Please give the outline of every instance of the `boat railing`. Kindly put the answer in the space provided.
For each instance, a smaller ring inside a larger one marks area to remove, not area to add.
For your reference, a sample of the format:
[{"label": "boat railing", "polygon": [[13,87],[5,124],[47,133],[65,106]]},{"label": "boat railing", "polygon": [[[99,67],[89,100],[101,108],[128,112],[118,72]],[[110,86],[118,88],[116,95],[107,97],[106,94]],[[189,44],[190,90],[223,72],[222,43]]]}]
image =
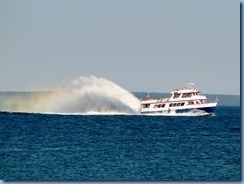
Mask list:
[{"label": "boat railing", "polygon": [[158,102],[168,102],[170,98],[149,98],[145,97],[140,100],[143,101],[156,100]]},{"label": "boat railing", "polygon": [[145,97],[140,100],[144,101],[151,100],[157,100],[161,98],[153,98]]}]

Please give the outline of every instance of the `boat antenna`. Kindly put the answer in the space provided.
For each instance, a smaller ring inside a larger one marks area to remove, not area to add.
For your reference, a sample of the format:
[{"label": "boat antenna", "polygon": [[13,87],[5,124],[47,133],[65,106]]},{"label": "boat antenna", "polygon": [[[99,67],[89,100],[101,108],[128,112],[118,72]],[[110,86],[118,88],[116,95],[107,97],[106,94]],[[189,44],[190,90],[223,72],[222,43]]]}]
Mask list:
[{"label": "boat antenna", "polygon": [[196,87],[195,83],[191,82],[189,84],[186,80],[185,82],[187,86],[187,88],[192,89],[196,89]]},{"label": "boat antenna", "polygon": [[187,88],[190,88],[189,83],[186,81],[185,81]]},{"label": "boat antenna", "polygon": [[191,89],[197,89],[195,87],[195,83],[191,83],[193,82],[189,83]]}]

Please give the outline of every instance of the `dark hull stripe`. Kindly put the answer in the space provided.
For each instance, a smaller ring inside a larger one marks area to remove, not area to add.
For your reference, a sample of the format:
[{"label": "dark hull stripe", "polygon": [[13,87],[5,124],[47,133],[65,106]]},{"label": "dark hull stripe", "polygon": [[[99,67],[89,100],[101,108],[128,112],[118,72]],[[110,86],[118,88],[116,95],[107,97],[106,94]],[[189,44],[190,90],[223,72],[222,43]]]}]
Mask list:
[{"label": "dark hull stripe", "polygon": [[[200,108],[194,108],[180,109],[176,109],[175,112],[178,113],[185,113],[189,112],[193,110],[198,110],[205,111],[207,113],[214,113],[214,112],[216,108],[217,107],[204,107]],[[158,111],[148,112],[149,111],[145,112],[141,112],[141,114],[155,114],[159,113],[166,114],[170,113],[170,111],[166,110],[162,111]]]}]

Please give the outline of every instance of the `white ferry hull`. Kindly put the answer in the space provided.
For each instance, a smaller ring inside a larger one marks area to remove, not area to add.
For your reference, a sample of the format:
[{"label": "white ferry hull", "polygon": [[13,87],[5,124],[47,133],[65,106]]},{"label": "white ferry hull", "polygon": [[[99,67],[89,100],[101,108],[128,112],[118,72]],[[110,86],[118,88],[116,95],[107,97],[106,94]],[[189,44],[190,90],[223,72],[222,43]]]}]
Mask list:
[{"label": "white ferry hull", "polygon": [[196,107],[187,108],[175,109],[171,109],[165,110],[167,109],[155,110],[141,111],[141,114],[148,114],[167,115],[181,115],[183,114],[205,116],[210,116],[214,114],[216,108],[216,104],[215,106]]}]

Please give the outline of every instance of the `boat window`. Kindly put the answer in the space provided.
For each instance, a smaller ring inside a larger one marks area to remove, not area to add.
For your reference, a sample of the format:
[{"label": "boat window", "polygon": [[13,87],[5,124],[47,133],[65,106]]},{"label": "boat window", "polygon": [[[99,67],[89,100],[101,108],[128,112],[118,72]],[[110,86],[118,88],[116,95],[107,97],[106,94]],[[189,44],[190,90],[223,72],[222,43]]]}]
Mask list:
[{"label": "boat window", "polygon": [[143,103],[142,108],[149,108],[150,104],[144,104]]},{"label": "boat window", "polygon": [[181,106],[184,106],[185,103],[183,103],[185,102],[181,103]]},{"label": "boat window", "polygon": [[183,93],[182,95],[182,99],[183,98],[191,97],[191,93]]},{"label": "boat window", "polygon": [[160,104],[156,107],[158,108],[162,108],[165,107],[165,104]]},{"label": "boat window", "polygon": [[188,105],[194,105],[194,103],[195,102],[192,101],[188,102]]},{"label": "boat window", "polygon": [[173,103],[172,103],[168,106],[171,107],[173,106]]},{"label": "boat window", "polygon": [[174,105],[174,107],[177,106],[177,103],[174,103],[173,107]]},{"label": "boat window", "polygon": [[165,104],[161,104],[157,107],[160,108],[166,107],[165,106]]},{"label": "boat window", "polygon": [[179,97],[181,95],[178,93],[174,93],[173,99],[174,97],[174,99]]}]

